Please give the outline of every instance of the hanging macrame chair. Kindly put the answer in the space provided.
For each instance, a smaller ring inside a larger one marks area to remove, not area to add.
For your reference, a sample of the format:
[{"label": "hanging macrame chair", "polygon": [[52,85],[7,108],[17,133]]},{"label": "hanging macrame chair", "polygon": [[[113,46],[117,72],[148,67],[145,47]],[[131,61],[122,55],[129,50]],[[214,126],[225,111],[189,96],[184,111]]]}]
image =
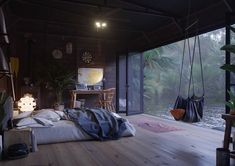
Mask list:
[{"label": "hanging macrame chair", "polygon": [[[204,81],[202,63],[201,54],[200,41],[199,36],[195,36],[194,39],[193,49],[192,58],[191,55],[189,43],[189,39],[185,39],[184,41],[183,54],[181,67],[180,76],[180,81],[178,95],[173,110],[171,110],[171,114],[174,116],[175,120],[181,120],[185,122],[191,122],[189,123],[198,122],[202,119],[203,115],[204,97],[205,90],[204,85]],[[182,78],[183,69],[186,45],[186,40],[188,44],[189,53],[190,65],[190,76],[188,88],[188,97],[186,98],[180,95],[181,90]],[[203,92],[201,96],[196,96],[194,89],[194,85],[195,79],[193,79],[193,67],[196,51],[196,43],[198,46],[198,51],[200,66],[201,72],[201,76],[202,88]],[[191,85],[192,84],[193,93],[191,97],[190,95]]]}]

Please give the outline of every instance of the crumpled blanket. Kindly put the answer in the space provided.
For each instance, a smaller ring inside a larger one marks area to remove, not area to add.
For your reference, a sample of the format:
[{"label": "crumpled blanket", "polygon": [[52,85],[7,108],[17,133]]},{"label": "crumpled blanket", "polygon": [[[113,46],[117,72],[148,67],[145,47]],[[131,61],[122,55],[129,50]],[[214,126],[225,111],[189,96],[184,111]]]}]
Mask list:
[{"label": "crumpled blanket", "polygon": [[112,113],[104,109],[98,108],[94,109],[90,109],[87,108],[83,109],[66,109],[65,111],[67,114],[70,120],[71,120],[76,124],[80,126],[86,133],[92,137],[97,140],[102,140],[100,141],[116,139],[120,138],[122,133],[127,129],[125,123],[126,120],[123,118],[119,118],[115,117]]}]

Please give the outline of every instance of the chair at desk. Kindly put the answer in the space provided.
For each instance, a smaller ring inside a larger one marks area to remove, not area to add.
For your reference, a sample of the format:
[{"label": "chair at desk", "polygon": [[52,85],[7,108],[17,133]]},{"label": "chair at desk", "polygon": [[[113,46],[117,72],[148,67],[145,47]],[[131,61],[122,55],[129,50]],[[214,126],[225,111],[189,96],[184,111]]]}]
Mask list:
[{"label": "chair at desk", "polygon": [[109,111],[115,112],[115,108],[113,103],[113,99],[116,89],[114,88],[111,88],[103,90],[102,91],[99,96],[99,107],[102,108],[103,108]]}]

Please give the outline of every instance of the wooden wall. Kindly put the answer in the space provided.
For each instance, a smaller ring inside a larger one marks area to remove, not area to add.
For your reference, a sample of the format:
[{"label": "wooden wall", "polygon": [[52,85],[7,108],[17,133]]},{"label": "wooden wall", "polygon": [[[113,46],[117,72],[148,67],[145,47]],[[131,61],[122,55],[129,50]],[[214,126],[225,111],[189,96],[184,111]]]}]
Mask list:
[{"label": "wooden wall", "polygon": [[[41,108],[49,107],[53,104],[54,97],[53,93],[49,91],[39,84],[38,71],[42,70],[46,67],[46,63],[50,61],[57,61],[62,64],[67,68],[76,72],[78,67],[95,67],[104,68],[105,88],[112,87],[116,87],[116,53],[113,48],[113,44],[107,41],[93,40],[89,40],[77,38],[71,38],[63,36],[52,36],[44,34],[19,33],[15,31],[11,36],[11,51],[10,56],[14,56],[19,57],[20,61],[20,67],[19,74],[17,78],[15,78],[16,82],[16,91],[17,101],[21,96],[21,88],[24,84],[23,77],[30,77],[32,85],[37,87],[40,86],[41,96]],[[94,57],[93,61],[89,64],[82,62],[81,57],[81,51],[87,50],[92,53]],[[52,58],[52,52],[55,48],[62,50],[63,54],[63,58],[58,60]],[[72,54],[65,54],[65,47],[67,42],[71,42],[73,46],[73,50]],[[66,97],[69,98],[68,94]],[[2,87],[1,83],[0,87]]]}]

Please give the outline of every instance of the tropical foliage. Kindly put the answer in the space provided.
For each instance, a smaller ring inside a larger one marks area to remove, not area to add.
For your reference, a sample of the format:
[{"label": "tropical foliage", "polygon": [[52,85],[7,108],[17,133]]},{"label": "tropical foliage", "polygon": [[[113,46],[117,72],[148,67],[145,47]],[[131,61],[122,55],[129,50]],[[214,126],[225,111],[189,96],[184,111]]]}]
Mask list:
[{"label": "tropical foliage", "polygon": [[41,75],[40,79],[41,78],[40,82],[44,84],[46,88],[52,90],[55,94],[56,100],[55,98],[55,103],[62,104],[63,104],[63,100],[62,98],[64,90],[75,83],[74,79],[73,78],[75,75],[75,73],[66,68],[63,64],[59,64],[61,63],[54,61],[49,62],[51,63],[45,64],[46,68],[45,69],[47,70],[42,70],[40,74]]},{"label": "tropical foliage", "polygon": [[230,99],[227,103],[226,101],[226,105],[232,110],[234,110],[235,108],[235,95],[230,91],[228,91],[228,92]]},{"label": "tropical foliage", "polygon": [[[175,43],[150,50],[144,52],[144,98],[144,104],[145,112],[152,114],[157,114],[162,111],[168,111],[168,108],[173,106],[176,98],[178,94],[179,84],[180,69],[182,57],[183,49],[183,40]],[[224,54],[219,48],[224,45],[225,32],[224,29],[220,29],[201,35],[200,34],[201,48],[205,86],[205,101],[207,106],[223,106],[224,104],[225,85],[224,80],[224,71],[220,70],[220,66],[224,63]],[[196,52],[193,73],[194,90],[197,95],[202,95],[202,86],[200,65],[199,61],[198,52]],[[186,48],[185,60],[184,63],[182,80],[181,95],[187,97],[189,78],[190,64],[190,60],[189,53]],[[191,48],[193,48],[193,39],[190,39],[189,42]],[[190,92],[190,96],[192,93],[192,88]]]},{"label": "tropical foliage", "polygon": [[[235,97],[232,91],[228,91],[228,92],[230,99],[227,103],[226,101],[226,105],[232,110],[234,110],[235,108]],[[225,65],[221,66],[221,69],[234,73],[235,73],[235,65],[233,64],[223,64]],[[228,51],[234,54],[231,55],[234,55],[235,53],[235,45],[231,44],[232,45],[223,45],[225,46],[221,47],[221,51],[222,50]],[[230,27],[233,32],[235,33],[235,28],[231,27]]]}]

